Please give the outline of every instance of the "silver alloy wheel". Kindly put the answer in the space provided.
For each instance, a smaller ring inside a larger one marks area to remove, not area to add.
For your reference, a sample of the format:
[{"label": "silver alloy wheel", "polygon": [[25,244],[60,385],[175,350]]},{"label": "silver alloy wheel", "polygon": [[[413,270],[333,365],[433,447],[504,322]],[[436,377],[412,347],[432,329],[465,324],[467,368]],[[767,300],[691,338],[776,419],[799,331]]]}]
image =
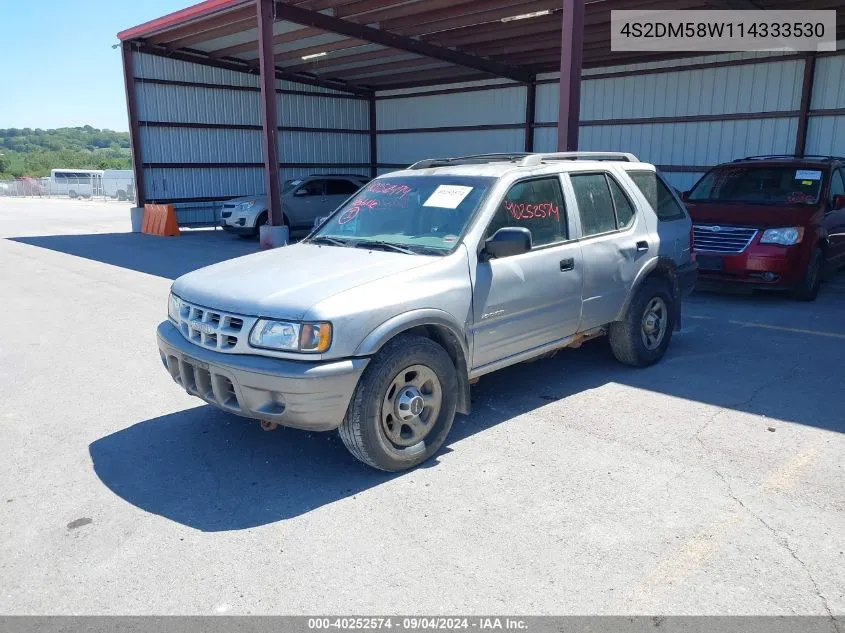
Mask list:
[{"label": "silver alloy wheel", "polygon": [[413,365],[399,372],[392,381],[384,397],[381,416],[382,429],[390,442],[399,447],[408,447],[416,445],[427,436],[439,416],[443,396],[442,387],[436,373],[430,368],[424,365]]},{"label": "silver alloy wheel", "polygon": [[653,297],[648,303],[643,315],[641,326],[641,333],[643,344],[647,350],[652,351],[658,348],[662,342],[666,332],[668,321],[668,309],[664,300],[660,297]]}]

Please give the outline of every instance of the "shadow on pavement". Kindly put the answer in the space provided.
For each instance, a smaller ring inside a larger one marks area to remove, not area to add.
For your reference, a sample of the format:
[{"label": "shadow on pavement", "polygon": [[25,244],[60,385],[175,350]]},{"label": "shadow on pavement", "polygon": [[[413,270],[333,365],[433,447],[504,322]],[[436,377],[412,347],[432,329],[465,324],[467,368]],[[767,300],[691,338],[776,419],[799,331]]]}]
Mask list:
[{"label": "shadow on pavement", "polygon": [[[138,423],[89,445],[95,472],[108,487],[125,500],[145,510],[203,531],[239,530],[294,517],[405,475],[382,473],[361,465],[347,452],[335,433],[309,433],[288,429],[264,434],[256,423],[217,411],[207,405]],[[648,369],[633,369],[616,363],[605,340],[592,341],[579,350],[567,350],[552,358],[515,366],[484,377],[473,390],[473,415],[458,417],[443,452],[468,437],[554,401],[564,401],[571,395],[612,383],[845,433],[845,407],[839,363],[845,348],[845,340],[832,340],[778,331],[753,331],[743,327],[690,319],[687,331],[676,337],[664,362]],[[790,362],[769,362],[773,352]],[[631,424],[636,424],[641,413],[631,410]],[[438,467],[436,458],[423,467]]]},{"label": "shadow on pavement", "polygon": [[170,279],[174,279],[190,271],[222,261],[260,251],[258,240],[242,239],[222,231],[206,230],[183,230],[179,237],[161,237],[132,233],[112,233],[40,236],[6,238],[12,241],[48,249],[59,252]]}]

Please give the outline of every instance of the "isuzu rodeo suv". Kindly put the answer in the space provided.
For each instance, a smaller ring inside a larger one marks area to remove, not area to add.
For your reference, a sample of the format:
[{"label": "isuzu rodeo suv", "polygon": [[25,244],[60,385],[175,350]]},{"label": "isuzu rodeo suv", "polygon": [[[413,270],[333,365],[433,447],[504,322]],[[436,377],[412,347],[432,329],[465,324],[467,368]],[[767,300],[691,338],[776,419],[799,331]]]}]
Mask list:
[{"label": "isuzu rodeo suv", "polygon": [[175,382],[192,394],[228,412],[260,420],[266,429],[281,425],[316,431],[338,430],[343,442],[356,458],[376,468],[394,472],[413,467],[432,456],[444,443],[456,413],[470,414],[470,384],[487,373],[607,334],[616,359],[633,366],[647,366],[661,360],[680,321],[682,297],[692,290],[696,279],[691,222],[681,202],[652,165],[640,162],[631,154],[579,153],[492,155],[427,160],[375,179],[340,206],[321,226],[296,245],[226,261],[184,275],[174,282],[168,301],[168,317],[156,331],[161,360]]}]

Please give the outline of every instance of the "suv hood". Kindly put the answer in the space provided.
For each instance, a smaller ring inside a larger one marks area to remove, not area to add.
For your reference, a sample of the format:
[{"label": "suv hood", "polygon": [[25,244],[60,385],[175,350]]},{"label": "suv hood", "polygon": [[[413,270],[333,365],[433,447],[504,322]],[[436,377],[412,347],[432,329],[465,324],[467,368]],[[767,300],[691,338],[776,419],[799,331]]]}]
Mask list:
[{"label": "suv hood", "polygon": [[209,308],[239,314],[301,320],[310,307],[327,298],[355,287],[439,261],[437,257],[322,245],[298,244],[233,259],[199,269],[178,278],[173,284],[172,291],[184,300]]},{"label": "suv hood", "polygon": [[228,200],[225,201],[224,205],[234,206],[248,201],[254,200],[263,205],[266,199],[264,194],[259,194],[252,196],[244,196]]},{"label": "suv hood", "polygon": [[758,204],[695,202],[687,201],[686,206],[694,223],[719,223],[762,228],[796,226],[806,225],[813,214],[817,211],[818,205],[804,205],[770,206]]}]

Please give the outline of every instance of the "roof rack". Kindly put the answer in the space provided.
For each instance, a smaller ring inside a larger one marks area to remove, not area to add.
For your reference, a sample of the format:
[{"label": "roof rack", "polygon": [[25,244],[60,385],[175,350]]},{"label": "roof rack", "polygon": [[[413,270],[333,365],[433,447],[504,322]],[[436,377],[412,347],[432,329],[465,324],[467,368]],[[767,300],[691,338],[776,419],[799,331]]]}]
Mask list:
[{"label": "roof rack", "polygon": [[559,152],[555,153],[497,153],[473,155],[450,158],[432,158],[419,161],[411,165],[408,169],[415,170],[437,167],[495,162],[511,162],[523,167],[536,166],[548,161],[581,160],[594,160],[640,162],[634,154],[619,152]]},{"label": "roof rack", "polygon": [[775,160],[779,159],[788,160],[817,160],[821,162],[840,161],[845,161],[845,157],[832,156],[826,155],[813,155],[807,154],[803,155],[793,154],[773,154],[771,155],[759,155],[749,156],[733,160],[732,162],[738,162],[750,160]]},{"label": "roof rack", "polygon": [[498,161],[507,162],[515,162],[522,159],[529,154],[523,153],[492,153],[446,158],[432,158],[419,161],[406,168],[413,170],[445,166],[482,163]]},{"label": "roof rack", "polygon": [[535,166],[547,161],[582,160],[609,161],[640,162],[636,156],[630,153],[622,152],[602,152],[588,151],[580,152],[577,151],[573,152],[537,153],[526,155],[521,164],[523,166]]}]

